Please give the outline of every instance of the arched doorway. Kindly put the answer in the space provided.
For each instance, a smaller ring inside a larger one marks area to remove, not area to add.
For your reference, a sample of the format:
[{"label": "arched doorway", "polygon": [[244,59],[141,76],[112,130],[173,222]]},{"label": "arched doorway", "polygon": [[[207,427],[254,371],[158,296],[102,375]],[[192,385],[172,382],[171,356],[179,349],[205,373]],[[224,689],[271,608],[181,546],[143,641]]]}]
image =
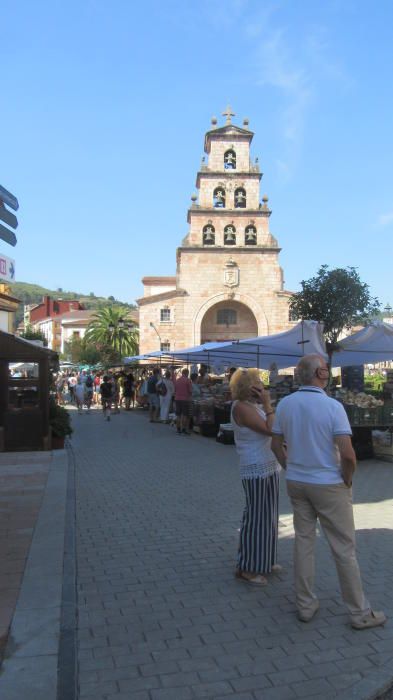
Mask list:
[{"label": "arched doorway", "polygon": [[252,311],[244,304],[240,302],[232,300],[226,300],[218,303],[209,308],[203,317],[201,325],[201,343],[212,341],[238,340],[258,336],[258,327],[256,319]]}]

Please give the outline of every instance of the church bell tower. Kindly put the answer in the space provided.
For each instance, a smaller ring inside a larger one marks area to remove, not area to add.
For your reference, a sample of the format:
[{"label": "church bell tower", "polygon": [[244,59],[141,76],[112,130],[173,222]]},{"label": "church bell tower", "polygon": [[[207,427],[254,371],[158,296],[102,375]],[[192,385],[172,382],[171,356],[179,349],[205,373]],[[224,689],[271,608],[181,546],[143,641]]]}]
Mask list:
[{"label": "church bell tower", "polygon": [[257,159],[251,160],[250,149],[253,136],[246,118],[241,127],[232,123],[233,112],[229,106],[224,112],[225,124],[219,127],[215,116],[211,121],[211,129],[205,134],[204,147],[205,154],[196,178],[197,195],[193,193],[187,215],[189,229],[176,253],[176,277],[144,277],[144,296],[139,300],[141,353],[155,348],[157,341],[151,330],[155,328],[167,350],[194,346],[207,341],[235,340],[276,333],[287,329],[291,324],[288,317],[288,300],[291,295],[283,289],[283,274],[279,262],[280,249],[269,228],[270,211],[267,196],[260,197],[260,184],[262,176]]},{"label": "church bell tower", "polygon": [[220,248],[230,252],[241,248],[249,250],[254,247],[259,249],[269,246],[278,246],[269,231],[269,218],[271,213],[266,195],[260,200],[260,182],[262,177],[257,157],[253,163],[250,156],[250,146],[254,135],[248,128],[248,119],[243,119],[243,128],[232,124],[232,119],[235,115],[229,106],[223,114],[227,118],[224,127],[218,127],[216,118],[212,117],[212,129],[206,133],[204,148],[207,158],[203,158],[200,170],[197,174],[196,185],[199,191],[199,198],[193,194],[188,216],[190,231],[183,245],[214,249]]}]

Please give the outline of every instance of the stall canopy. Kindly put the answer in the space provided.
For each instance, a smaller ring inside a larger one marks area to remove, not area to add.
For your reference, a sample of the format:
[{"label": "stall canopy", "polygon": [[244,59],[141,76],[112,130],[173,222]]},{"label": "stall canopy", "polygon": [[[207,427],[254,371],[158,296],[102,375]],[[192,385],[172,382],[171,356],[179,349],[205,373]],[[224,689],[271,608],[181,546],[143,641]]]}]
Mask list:
[{"label": "stall canopy", "polygon": [[356,365],[362,365],[372,363],[376,363],[389,360],[393,360],[393,325],[382,322],[376,321],[373,323],[339,342],[340,350],[333,353],[332,362],[332,367],[342,367]]},{"label": "stall canopy", "polygon": [[[302,321],[290,330],[278,334],[253,338],[234,342],[206,343],[202,345],[177,351],[146,355],[142,358],[162,356],[168,359],[184,360],[184,363],[208,364],[222,371],[225,367],[233,366],[239,367],[255,367],[268,369],[274,363],[280,368],[295,366],[301,357],[306,354],[317,353],[327,357],[322,334],[323,326],[316,321]],[[140,358],[140,355],[136,358],[125,358],[126,363]]]}]

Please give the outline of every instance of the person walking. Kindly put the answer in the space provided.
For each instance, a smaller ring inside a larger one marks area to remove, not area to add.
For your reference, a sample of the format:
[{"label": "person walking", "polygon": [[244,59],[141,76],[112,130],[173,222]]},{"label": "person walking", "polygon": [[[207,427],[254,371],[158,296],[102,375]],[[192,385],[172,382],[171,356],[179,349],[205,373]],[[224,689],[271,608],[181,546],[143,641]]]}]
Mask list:
[{"label": "person walking", "polygon": [[157,384],[160,378],[160,371],[158,368],[154,368],[152,375],[147,379],[147,391],[149,406],[149,416],[150,422],[157,422],[158,420],[160,406],[159,399],[159,395],[157,392]]},{"label": "person walking", "polygon": [[192,393],[192,383],[189,377],[189,369],[183,369],[180,377],[176,380],[175,385],[176,418],[177,434],[190,435],[189,428]]},{"label": "person walking", "polygon": [[101,375],[97,373],[94,378],[94,403],[97,407],[99,405],[100,395]]},{"label": "person walking", "polygon": [[125,406],[125,410],[130,411],[131,400],[133,403],[134,408],[135,386],[135,380],[133,375],[134,374],[130,373],[125,376],[123,390],[123,394]]},{"label": "person walking", "polygon": [[86,376],[85,383],[84,381],[85,391],[85,401],[87,408],[87,412],[90,413],[91,406],[93,401],[94,385],[94,380],[90,372],[91,371],[89,371]]},{"label": "person walking", "polygon": [[171,378],[171,373],[168,369],[165,373],[164,377],[161,378],[157,384],[157,391],[159,395],[160,407],[160,421],[167,423],[170,410],[174,393],[174,384]]},{"label": "person walking", "polygon": [[356,552],[352,497],[352,479],[356,464],[356,458],[351,441],[351,429],[344,407],[337,401],[327,396],[325,392],[329,377],[329,369],[324,358],[318,354],[305,355],[298,364],[297,369],[300,387],[297,392],[282,399],[277,408],[273,430],[272,449],[281,465],[286,471],[287,489],[293,507],[295,536],[294,561],[296,600],[299,620],[309,622],[318,611],[319,603],[314,591],[314,554],[317,519],[327,539],[335,562],[343,600],[349,612],[352,627],[359,630],[381,626],[387,621],[384,613],[372,610],[364,594]]},{"label": "person walking", "polygon": [[113,385],[108,376],[104,376],[103,381],[100,386],[101,401],[103,410],[104,417],[109,423],[111,416],[111,409],[113,398]]},{"label": "person walking", "polygon": [[277,563],[278,523],[279,479],[280,467],[271,450],[271,432],[274,416],[269,394],[265,391],[257,369],[238,369],[232,375],[230,385],[233,402],[231,412],[231,418],[236,448],[239,457],[241,478],[246,500],[240,534],[236,577],[253,586],[265,586],[268,582],[265,574],[278,573],[283,569]]},{"label": "person walking", "polygon": [[76,403],[78,410],[78,414],[82,414],[83,410],[83,406],[85,402],[85,386],[80,377],[79,377],[76,384],[74,388],[74,392]]}]

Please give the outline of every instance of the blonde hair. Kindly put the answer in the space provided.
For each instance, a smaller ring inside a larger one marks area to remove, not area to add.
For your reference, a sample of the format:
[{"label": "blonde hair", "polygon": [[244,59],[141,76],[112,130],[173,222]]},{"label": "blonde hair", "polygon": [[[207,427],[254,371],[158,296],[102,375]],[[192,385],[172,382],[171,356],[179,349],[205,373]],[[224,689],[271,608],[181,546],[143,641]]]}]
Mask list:
[{"label": "blonde hair", "polygon": [[260,373],[258,369],[243,369],[239,368],[233,374],[230,381],[230,388],[233,400],[245,401],[251,398],[251,388],[257,383],[261,381]]}]

